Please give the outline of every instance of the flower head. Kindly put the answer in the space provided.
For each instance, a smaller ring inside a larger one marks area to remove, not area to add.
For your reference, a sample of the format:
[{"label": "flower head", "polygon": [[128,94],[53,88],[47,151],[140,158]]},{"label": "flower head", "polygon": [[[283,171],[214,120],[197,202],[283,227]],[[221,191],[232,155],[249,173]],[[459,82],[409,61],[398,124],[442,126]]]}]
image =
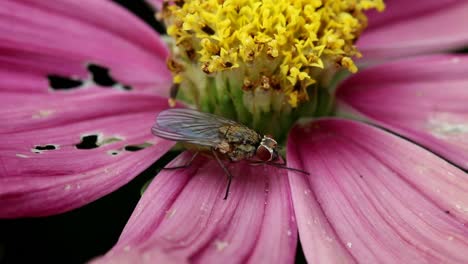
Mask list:
[{"label": "flower head", "polygon": [[[383,1],[296,1],[248,1],[188,1],[171,3],[165,2],[162,12],[158,15],[168,26],[168,33],[173,40],[172,54],[167,64],[172,72],[175,89],[180,90],[181,98],[206,111],[213,112],[236,119],[261,131],[281,136],[287,131],[297,118],[291,118],[298,107],[305,104],[301,109],[308,108],[309,113],[313,111],[318,89],[329,89],[328,78],[342,67],[354,73],[358,70],[352,58],[361,56],[354,44],[368,23],[364,11],[371,9],[384,10]],[[270,118],[285,120],[279,131],[260,125]]]}]

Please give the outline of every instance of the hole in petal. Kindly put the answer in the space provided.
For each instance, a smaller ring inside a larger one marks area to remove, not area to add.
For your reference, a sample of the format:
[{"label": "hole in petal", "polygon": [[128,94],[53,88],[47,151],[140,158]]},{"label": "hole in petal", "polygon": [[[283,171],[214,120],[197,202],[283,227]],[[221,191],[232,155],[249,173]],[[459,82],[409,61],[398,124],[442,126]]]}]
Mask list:
[{"label": "hole in petal", "polygon": [[111,150],[107,151],[108,154],[114,156],[115,156],[121,153],[121,151],[119,150]]},{"label": "hole in petal", "polygon": [[57,150],[59,147],[59,145],[52,144],[49,144],[45,145],[36,145],[30,150],[34,153],[38,153],[37,154],[41,153],[45,151]]},{"label": "hole in petal", "polygon": [[98,133],[98,134],[85,135],[81,136],[81,142],[75,145],[77,149],[94,149],[104,145],[124,140],[122,138],[114,136],[105,138],[102,134]]},{"label": "hole in petal", "polygon": [[109,73],[109,69],[95,64],[89,64],[87,67],[89,71],[92,75],[92,78],[95,83],[101,86],[109,87],[114,85],[118,83],[111,77]]},{"label": "hole in petal", "polygon": [[124,147],[125,152],[126,151],[135,152],[146,148],[152,146],[152,144],[150,143],[142,143],[144,144],[132,145],[128,145]]},{"label": "hole in petal", "polygon": [[93,63],[89,63],[86,67],[89,72],[89,76],[86,80],[82,80],[71,77],[62,76],[57,74],[51,74],[47,75],[48,80],[50,86],[52,90],[68,90],[81,88],[89,86],[94,84],[98,86],[106,88],[110,88],[124,91],[128,91],[134,89],[129,85],[123,84],[119,82],[111,76],[109,68]]},{"label": "hole in petal", "polygon": [[88,136],[83,136],[80,143],[75,145],[77,149],[91,149],[98,148],[99,146],[98,144],[97,146],[98,136],[99,135],[86,135]]},{"label": "hole in petal", "polygon": [[49,83],[50,87],[54,90],[67,90],[79,88],[83,83],[83,81],[62,76],[52,74],[47,76]]}]

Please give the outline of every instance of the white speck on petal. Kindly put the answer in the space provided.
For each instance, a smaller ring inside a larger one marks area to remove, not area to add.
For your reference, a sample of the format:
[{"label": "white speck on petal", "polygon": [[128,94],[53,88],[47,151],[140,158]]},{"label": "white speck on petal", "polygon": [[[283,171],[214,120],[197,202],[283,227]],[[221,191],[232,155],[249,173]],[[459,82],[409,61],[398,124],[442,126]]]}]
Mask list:
[{"label": "white speck on petal", "polygon": [[32,119],[38,119],[45,118],[49,116],[56,111],[52,110],[39,110],[38,112],[32,115]]},{"label": "white speck on petal", "polygon": [[468,149],[468,121],[461,118],[453,114],[447,113],[439,113],[431,116],[428,120],[426,126],[429,132],[435,137],[459,145],[463,148]]},{"label": "white speck on petal", "polygon": [[204,201],[200,207],[200,210],[204,212],[207,212],[209,209],[206,203]]},{"label": "white speck on petal", "polygon": [[224,250],[229,244],[228,242],[219,240],[215,240],[214,244],[215,244],[217,250],[220,251]]},{"label": "white speck on petal", "polygon": [[132,248],[128,245],[126,246],[122,249],[126,252],[130,251],[131,249]]},{"label": "white speck on petal", "polygon": [[460,204],[456,204],[455,207],[460,211],[466,213],[468,212],[468,207],[464,207],[466,206]]},{"label": "white speck on petal", "polygon": [[448,235],[447,240],[452,241],[454,239],[453,236],[449,236]]},{"label": "white speck on petal", "polygon": [[457,57],[455,57],[451,59],[450,62],[452,62],[454,64],[458,64],[460,61],[461,60]]},{"label": "white speck on petal", "polygon": [[16,154],[17,157],[24,158],[29,158],[29,156],[22,154]]},{"label": "white speck on petal", "polygon": [[287,235],[290,236],[292,235],[292,231],[291,230],[287,230]]},{"label": "white speck on petal", "polygon": [[178,209],[171,209],[167,211],[166,212],[166,217],[169,218],[173,217],[177,210]]},{"label": "white speck on petal", "polygon": [[64,188],[64,190],[68,191],[69,190],[70,190],[72,186],[70,184],[66,184]]},{"label": "white speck on petal", "polygon": [[347,244],[346,244],[348,248],[352,248],[352,243],[351,242],[347,242]]},{"label": "white speck on petal", "polygon": [[310,189],[306,189],[305,191],[304,189],[304,193],[305,195],[309,195],[311,191]]}]

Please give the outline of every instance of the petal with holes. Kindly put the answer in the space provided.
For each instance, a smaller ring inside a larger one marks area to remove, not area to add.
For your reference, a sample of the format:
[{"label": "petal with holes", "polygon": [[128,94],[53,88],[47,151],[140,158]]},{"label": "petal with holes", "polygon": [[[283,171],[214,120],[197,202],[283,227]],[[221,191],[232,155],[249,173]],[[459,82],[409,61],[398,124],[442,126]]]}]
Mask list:
[{"label": "petal with holes", "polygon": [[114,92],[110,91],[103,92],[98,88],[92,88],[82,91],[62,94],[26,96],[22,94],[1,93],[0,100],[4,106],[0,110],[0,121],[3,125],[0,135],[0,218],[50,215],[70,210],[88,203],[101,197],[122,186],[149,166],[168,150],[174,143],[153,137],[150,129],[157,113],[167,107],[167,99],[144,94]]},{"label": "petal with holes", "polygon": [[288,159],[290,166],[303,168],[312,174],[307,177],[289,174],[294,207],[301,240],[305,254],[310,263],[461,263],[465,261],[468,248],[468,230],[465,225],[468,219],[468,175],[431,153],[411,143],[377,128],[359,122],[337,119],[323,119],[293,129],[288,141]]},{"label": "petal with holes", "polygon": [[40,93],[49,91],[48,75],[55,75],[78,79],[88,83],[93,79],[87,66],[91,63],[104,67],[108,70],[110,77],[123,86],[128,86],[138,89],[150,90],[162,95],[166,93],[171,81],[171,75],[165,66],[165,62],[168,52],[163,42],[156,32],[143,22],[121,7],[109,1],[95,1],[91,0],[75,1],[71,0],[59,1],[36,1],[32,0],[14,1],[7,0],[0,3],[0,88],[16,91],[35,92]]},{"label": "petal with holes", "polygon": [[468,170],[468,74],[468,56],[432,56],[414,59],[397,61],[366,70],[350,78],[339,87],[337,95],[339,100],[370,120],[410,139],[463,167]]},{"label": "petal with holes", "polygon": [[[190,167],[183,169],[162,171],[153,181],[144,194],[122,234],[116,246],[98,262],[109,263],[135,251],[147,255],[156,255],[159,250],[176,258],[183,259],[189,262],[214,263],[224,260],[235,263],[243,262],[260,263],[292,263],[294,259],[297,235],[296,225],[293,214],[286,171],[265,165],[254,166],[243,163],[225,164],[234,177],[228,198],[223,200],[226,184],[226,177],[221,167],[213,160],[208,161],[203,157],[197,157]],[[184,164],[190,159],[191,154],[185,153],[168,166]]]}]

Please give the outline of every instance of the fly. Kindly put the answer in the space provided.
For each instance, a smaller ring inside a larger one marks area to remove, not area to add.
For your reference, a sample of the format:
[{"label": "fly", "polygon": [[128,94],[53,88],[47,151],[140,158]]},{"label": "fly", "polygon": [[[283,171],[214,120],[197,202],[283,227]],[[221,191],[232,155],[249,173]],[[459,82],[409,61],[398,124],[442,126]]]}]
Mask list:
[{"label": "fly", "polygon": [[176,108],[163,111],[157,116],[156,122],[152,129],[152,133],[156,136],[169,140],[180,142],[189,149],[194,150],[194,154],[186,165],[164,169],[174,169],[188,167],[199,153],[207,153],[214,157],[226,174],[228,181],[224,198],[227,199],[233,176],[221,160],[226,160],[233,162],[244,160],[254,164],[265,164],[298,172],[309,175],[309,173],[298,169],[286,167],[285,162],[279,163],[280,157],[277,150],[277,143],[272,137],[265,135],[261,135],[255,131],[243,125],[231,120],[211,114],[189,109]]}]

